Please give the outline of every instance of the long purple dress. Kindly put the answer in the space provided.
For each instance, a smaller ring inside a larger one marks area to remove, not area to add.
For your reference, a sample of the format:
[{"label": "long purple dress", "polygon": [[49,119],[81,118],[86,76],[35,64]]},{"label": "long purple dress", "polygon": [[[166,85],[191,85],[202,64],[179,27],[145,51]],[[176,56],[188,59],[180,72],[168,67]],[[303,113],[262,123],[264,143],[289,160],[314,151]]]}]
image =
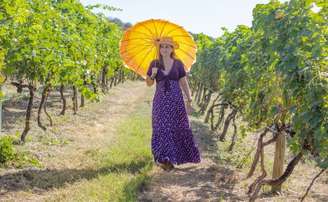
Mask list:
[{"label": "long purple dress", "polygon": [[[162,163],[167,161],[177,165],[185,163],[200,163],[200,153],[197,147],[198,146],[194,139],[187,115],[182,92],[179,83],[179,79],[186,75],[186,74],[183,64],[180,60],[175,59],[170,72],[166,75],[159,69],[156,76],[156,87],[155,94],[153,98],[152,117],[152,137],[151,144],[154,161]],[[150,76],[152,72],[152,67],[158,65],[158,61],[153,60],[149,66],[147,73]]]}]

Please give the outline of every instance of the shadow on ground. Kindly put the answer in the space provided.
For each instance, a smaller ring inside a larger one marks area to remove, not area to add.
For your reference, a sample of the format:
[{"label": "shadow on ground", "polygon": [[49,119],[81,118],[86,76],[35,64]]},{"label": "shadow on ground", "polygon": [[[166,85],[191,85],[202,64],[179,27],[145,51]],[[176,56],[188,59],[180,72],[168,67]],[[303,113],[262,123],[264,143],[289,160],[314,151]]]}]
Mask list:
[{"label": "shadow on ground", "polygon": [[159,169],[153,176],[151,182],[144,187],[139,195],[138,201],[217,201],[221,200],[239,201],[244,200],[234,193],[234,187],[237,181],[234,171],[220,165],[218,155],[217,156],[218,148],[216,143],[217,139],[214,133],[207,128],[209,127],[199,120],[190,119],[190,120],[195,140],[201,153],[201,163],[197,164],[186,164],[177,166],[173,171],[169,172],[162,171]]},{"label": "shadow on ground", "polygon": [[98,169],[66,169],[56,170],[46,169],[42,170],[36,169],[26,169],[18,172],[12,173],[8,173],[4,175],[0,176],[0,196],[5,194],[9,192],[15,192],[29,190],[38,190],[38,192],[48,191],[53,188],[58,188],[62,187],[68,183],[72,184],[77,181],[84,179],[90,180],[99,176],[100,175],[106,175],[112,173],[117,173],[128,172],[134,174],[138,173],[146,166],[150,159],[145,159],[141,161],[134,161],[129,163],[117,164],[112,165],[107,167],[102,167]]}]

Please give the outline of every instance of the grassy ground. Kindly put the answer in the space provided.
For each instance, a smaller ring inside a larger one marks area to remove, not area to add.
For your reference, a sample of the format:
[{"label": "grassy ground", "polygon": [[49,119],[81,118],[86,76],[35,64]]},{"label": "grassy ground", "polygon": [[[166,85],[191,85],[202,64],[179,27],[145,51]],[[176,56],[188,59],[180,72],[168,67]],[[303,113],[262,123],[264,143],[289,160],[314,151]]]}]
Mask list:
[{"label": "grassy ground", "polygon": [[[259,164],[252,178],[246,179],[245,178],[251,166],[256,149],[257,141],[260,134],[254,133],[248,133],[243,137],[241,132],[242,128],[241,126],[247,124],[238,119],[236,122],[238,130],[237,137],[237,141],[232,152],[227,152],[230,145],[234,127],[230,126],[228,132],[225,142],[217,141],[217,153],[219,160],[219,164],[224,165],[228,168],[233,169],[238,177],[237,181],[234,185],[234,189],[239,191],[241,196],[245,195],[249,185],[261,174]],[[266,186],[262,187],[260,198],[259,196],[259,201],[299,201],[299,197],[303,196],[308,186],[315,175],[321,170],[317,167],[316,167],[314,162],[303,159],[296,167],[292,174],[282,186],[282,192],[278,195],[272,195],[270,192],[272,187]],[[305,201],[328,201],[328,172],[324,173],[315,183]],[[275,144],[272,144],[264,148],[265,168],[268,174],[269,179],[272,175],[273,162],[274,158]],[[288,148],[287,146],[286,150],[284,170],[289,162],[294,156]],[[218,136],[222,132],[222,128],[217,131]],[[205,116],[199,116],[200,120],[204,120]],[[267,135],[265,139],[269,139],[271,135]]]},{"label": "grassy ground", "polygon": [[[150,181],[139,195],[139,201],[197,201],[201,202],[206,201],[248,201],[249,199],[246,193],[250,184],[261,174],[257,168],[252,178],[245,179],[252,162],[255,150],[258,134],[248,133],[243,139],[241,133],[241,127],[244,123],[239,120],[237,121],[238,133],[238,138],[235,146],[232,152],[227,151],[231,141],[232,132],[232,127],[229,128],[225,142],[218,141],[218,135],[221,133],[222,129],[216,132],[209,130],[209,125],[204,123],[205,114],[194,113],[190,118],[193,134],[200,150],[201,154],[201,163],[195,165],[191,164],[181,165],[177,167],[174,171],[169,173],[158,170],[154,172]],[[319,171],[311,162],[305,161],[300,163],[282,187],[283,191],[278,195],[274,195],[270,194],[270,186],[264,186],[261,191],[257,201],[271,201],[280,202],[299,201],[299,199],[305,192],[312,179]],[[324,202],[328,201],[328,175],[324,174],[315,183],[305,201],[317,201]],[[265,166],[268,173],[268,178],[270,178],[272,171],[274,151],[274,145],[265,147]],[[285,167],[293,157],[293,154],[286,149]],[[194,105],[197,113],[199,106]]]},{"label": "grassy ground", "polygon": [[[48,129],[44,131],[37,127],[35,120],[37,107],[33,109],[32,120],[32,128],[24,145],[16,145],[15,149],[24,157],[15,160],[0,169],[0,201],[135,201],[137,192],[149,178],[148,174],[153,167],[150,149],[151,121],[151,109],[150,105],[153,91],[143,82],[138,81],[134,82],[129,81],[111,89],[108,95],[102,97],[100,103],[91,103],[87,102],[85,107],[80,109],[77,115],[72,114],[69,92],[66,92],[67,100],[69,105],[65,116],[57,116],[60,110],[60,100],[57,92],[53,92],[49,100],[48,109],[54,120],[54,126],[48,127],[46,118],[42,117]],[[16,100],[4,104],[5,119],[4,124],[4,133],[18,138],[24,123],[24,106],[27,100]],[[40,101],[36,97],[35,106]]]},{"label": "grassy ground", "polygon": [[137,190],[150,178],[147,174],[152,168],[152,159],[149,146],[151,129],[149,118],[149,109],[147,103],[142,103],[135,112],[133,112],[130,116],[119,123],[116,135],[117,140],[114,146],[106,151],[99,153],[94,152],[90,154],[96,162],[91,171],[94,175],[93,179],[79,181],[76,185],[70,187],[64,191],[60,191],[46,201],[135,201]]},{"label": "grassy ground", "polygon": [[[109,94],[101,98],[99,103],[86,103],[85,107],[80,109],[77,115],[72,114],[69,92],[66,92],[69,107],[66,116],[56,116],[60,111],[60,101],[58,93],[52,93],[48,105],[48,110],[54,118],[54,125],[49,127],[43,115],[43,120],[48,129],[44,131],[37,127],[35,120],[37,107],[33,108],[32,127],[25,145],[15,145],[20,154],[16,160],[5,167],[0,168],[0,201],[174,201],[247,201],[249,197],[245,193],[253,178],[247,180],[243,179],[250,166],[253,157],[257,134],[250,134],[243,139],[239,136],[233,152],[227,152],[232,132],[229,128],[226,142],[218,142],[217,133],[209,130],[208,125],[203,123],[204,116],[194,113],[190,118],[193,133],[200,149],[202,162],[196,165],[188,164],[179,166],[172,172],[166,172],[153,165],[150,145],[151,129],[151,105],[154,88],[148,88],[144,82],[133,82],[129,81],[110,90]],[[274,196],[267,194],[269,187],[263,187],[259,201],[297,201],[318,171],[310,162],[301,162],[283,186],[282,195]],[[4,133],[18,138],[24,122],[24,110],[27,99],[8,102],[4,103]],[[327,175],[322,175],[316,182],[306,201],[328,201],[328,180]],[[273,146],[269,146],[265,148],[266,168],[270,175],[272,167]],[[293,156],[288,151],[286,159],[286,165]],[[260,175],[258,169],[253,177]],[[39,98],[35,98],[35,104],[39,103]],[[238,122],[239,130],[242,123]]]}]

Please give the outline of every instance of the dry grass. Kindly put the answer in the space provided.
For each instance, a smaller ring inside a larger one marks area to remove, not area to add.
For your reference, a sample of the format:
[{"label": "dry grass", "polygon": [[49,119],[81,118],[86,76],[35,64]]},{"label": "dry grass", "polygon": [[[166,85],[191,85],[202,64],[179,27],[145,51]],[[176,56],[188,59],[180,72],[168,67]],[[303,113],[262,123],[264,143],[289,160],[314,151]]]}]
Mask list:
[{"label": "dry grass", "polygon": [[[228,133],[226,138],[226,142],[217,141],[218,149],[217,153],[220,160],[219,164],[230,165],[236,172],[240,178],[236,184],[235,189],[240,191],[240,196],[244,196],[247,191],[250,184],[254,181],[256,177],[260,175],[259,165],[254,174],[250,179],[244,180],[248,172],[251,165],[256,148],[257,142],[258,134],[254,133],[247,133],[245,138],[241,138],[241,126],[245,124],[241,120],[237,120],[237,126],[239,129],[238,135],[238,140],[234,148],[233,152],[226,152],[231,142],[231,137],[233,132],[233,128],[229,127]],[[299,201],[299,197],[303,196],[307,187],[316,174],[320,172],[320,169],[315,166],[313,162],[306,160],[298,164],[292,174],[282,186],[283,192],[279,195],[274,195],[270,194],[271,187],[265,186],[262,190],[262,194],[260,197],[259,201]],[[328,172],[325,173],[315,183],[305,201],[328,201]],[[274,154],[275,148],[273,144],[265,147],[265,164],[266,170],[270,177],[272,173]],[[293,157],[293,154],[286,148],[285,167]],[[205,116],[200,116],[200,120],[204,120]],[[247,155],[250,151],[251,155],[247,156]],[[220,134],[221,130],[217,132]]]},{"label": "dry grass", "polygon": [[[167,173],[157,168],[153,170],[151,183],[139,194],[139,201],[197,201],[201,202],[206,201],[248,201],[247,191],[248,187],[259,174],[258,168],[251,179],[245,180],[245,177],[250,167],[252,160],[257,139],[257,135],[249,134],[243,139],[240,138],[240,131],[236,145],[231,153],[226,151],[229,146],[233,128],[229,127],[226,142],[219,142],[217,136],[221,131],[215,132],[209,130],[209,125],[203,122],[205,116],[195,113],[190,117],[193,133],[200,148],[202,160],[200,164],[187,164],[178,166],[173,172]],[[312,178],[319,172],[319,169],[308,163],[302,163],[298,165],[293,173],[283,185],[283,192],[279,195],[269,195],[270,187],[264,187],[257,201],[299,201],[299,197],[303,195]],[[314,185],[306,201],[328,201],[328,175],[323,175]],[[274,151],[274,145],[265,147],[265,165],[268,173],[271,174],[272,170]],[[293,157],[287,149],[286,161],[285,164]],[[242,124],[239,120],[237,123],[239,129]],[[200,108],[195,106],[196,112]],[[252,153],[247,158],[247,153]]]},{"label": "dry grass", "polygon": [[[36,126],[36,108],[34,108],[32,119],[33,123],[26,144],[17,146],[19,151],[29,151],[33,156],[37,157],[42,166],[39,168],[29,165],[21,169],[13,168],[2,169],[0,173],[0,201],[100,201],[134,199],[134,193],[147,178],[147,171],[152,167],[148,144],[150,133],[150,102],[152,90],[146,86],[144,82],[133,82],[129,81],[110,90],[109,94],[101,98],[100,103],[91,103],[87,102],[85,107],[79,110],[77,115],[72,115],[70,104],[66,116],[56,116],[60,111],[58,94],[53,92],[49,103],[48,110],[53,116],[55,125],[44,132]],[[5,133],[14,134],[22,129],[23,123],[23,115],[13,113],[23,107],[25,101],[18,101],[6,104],[7,117],[15,116],[16,122],[6,122]],[[67,99],[69,105],[71,100]]]},{"label": "dry grass", "polygon": [[[226,143],[219,142],[214,132],[210,131],[208,125],[203,123],[204,117],[196,114],[190,117],[193,133],[201,151],[202,162],[198,164],[187,164],[178,166],[173,172],[167,173],[156,167],[150,171],[152,167],[150,150],[151,116],[151,104],[154,88],[150,89],[142,82],[127,82],[110,90],[109,95],[102,97],[100,103],[89,103],[73,117],[71,110],[71,105],[66,116],[55,116],[60,110],[59,96],[55,92],[49,104],[49,111],[53,116],[55,125],[45,132],[38,128],[34,122],[26,144],[16,148],[21,151],[25,151],[37,158],[40,163],[40,168],[27,163],[23,169],[10,168],[0,170],[0,201],[135,201],[139,190],[138,201],[248,201],[246,191],[250,184],[259,173],[257,168],[253,178],[247,180],[243,180],[250,166],[253,154],[245,159],[245,154],[253,150],[258,135],[249,135],[243,139],[239,138],[232,153],[226,152],[232,132],[229,128]],[[258,201],[297,201],[304,192],[311,180],[319,170],[308,162],[303,162],[297,166],[294,172],[283,186],[283,191],[280,196],[268,194],[270,187],[264,187]],[[18,100],[12,103],[5,103],[5,133],[13,135],[21,131],[23,123],[24,105],[27,102]],[[322,175],[314,185],[306,201],[328,201],[328,175]],[[267,171],[271,174],[274,146],[267,146],[265,150],[266,165]],[[293,156],[288,152],[286,162]],[[148,183],[150,179],[149,172],[151,173],[152,180]],[[237,167],[242,161],[244,165]],[[35,107],[33,117],[35,120]],[[238,122],[238,127],[243,123]],[[72,100],[68,99],[69,105]]]}]

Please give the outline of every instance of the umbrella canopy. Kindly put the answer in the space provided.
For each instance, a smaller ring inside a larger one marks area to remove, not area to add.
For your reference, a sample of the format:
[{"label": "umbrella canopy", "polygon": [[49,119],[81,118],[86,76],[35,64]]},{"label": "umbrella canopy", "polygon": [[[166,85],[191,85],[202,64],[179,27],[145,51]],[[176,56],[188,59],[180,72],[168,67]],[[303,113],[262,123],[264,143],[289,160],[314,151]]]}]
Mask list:
[{"label": "umbrella canopy", "polygon": [[146,78],[146,73],[148,69],[149,65],[151,61],[157,58],[158,52],[158,41],[163,38],[168,37],[172,38],[177,44],[175,51],[177,58],[181,60],[184,63],[186,72],[189,72],[191,67],[196,61],[196,56],[197,46],[192,37],[183,27],[165,20],[157,19],[152,19],[143,21],[136,24],[125,31],[122,38],[120,42],[120,54],[125,66],[130,69],[134,71],[138,74],[144,78]]}]

